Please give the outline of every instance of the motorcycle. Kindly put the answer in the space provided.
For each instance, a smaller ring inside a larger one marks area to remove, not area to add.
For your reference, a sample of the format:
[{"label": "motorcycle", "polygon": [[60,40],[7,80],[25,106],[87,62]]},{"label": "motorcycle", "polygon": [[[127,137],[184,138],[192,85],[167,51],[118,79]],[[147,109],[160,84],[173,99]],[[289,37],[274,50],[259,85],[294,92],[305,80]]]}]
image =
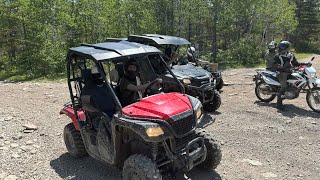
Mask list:
[{"label": "motorcycle", "polygon": [[[293,99],[298,98],[300,93],[303,91],[307,91],[306,99],[308,106],[314,111],[320,113],[320,80],[316,76],[316,70],[312,66],[311,62],[316,58],[314,56],[307,66],[301,66],[292,69],[291,73],[288,77],[287,84],[288,84],[285,94],[284,92],[285,99]],[[280,90],[281,86],[277,77],[279,72],[275,72],[263,69],[256,69],[257,75],[254,76],[254,80],[256,85],[255,89],[255,93],[258,99],[263,102],[270,102],[275,99]]]}]

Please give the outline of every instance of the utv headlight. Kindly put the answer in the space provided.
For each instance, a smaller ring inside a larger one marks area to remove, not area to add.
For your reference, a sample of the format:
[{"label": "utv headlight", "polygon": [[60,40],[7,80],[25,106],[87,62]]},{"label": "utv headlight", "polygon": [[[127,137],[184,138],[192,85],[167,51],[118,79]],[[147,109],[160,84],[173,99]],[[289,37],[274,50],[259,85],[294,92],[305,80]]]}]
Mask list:
[{"label": "utv headlight", "polygon": [[191,80],[189,79],[183,79],[183,83],[186,84],[190,84],[191,82]]},{"label": "utv headlight", "polygon": [[146,129],[146,134],[150,137],[156,137],[164,134],[163,129],[162,131],[161,127],[150,127]]},{"label": "utv headlight", "polygon": [[195,111],[195,113],[197,120],[199,120],[202,114],[202,111],[200,107],[199,109]]},{"label": "utv headlight", "polygon": [[190,102],[193,108],[194,114],[196,118],[196,120],[199,120],[202,114],[202,105],[199,99],[196,98],[188,95]]}]

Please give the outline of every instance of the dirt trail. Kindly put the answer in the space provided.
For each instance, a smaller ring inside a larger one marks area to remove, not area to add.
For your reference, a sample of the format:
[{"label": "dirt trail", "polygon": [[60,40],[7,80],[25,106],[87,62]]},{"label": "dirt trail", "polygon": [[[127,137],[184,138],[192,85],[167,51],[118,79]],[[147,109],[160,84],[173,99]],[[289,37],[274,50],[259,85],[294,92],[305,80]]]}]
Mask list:
[{"label": "dirt trail", "polygon": [[[303,93],[298,99],[283,102],[289,110],[280,113],[275,107],[275,102],[268,104],[259,102],[255,96],[252,77],[255,73],[254,69],[237,69],[223,71],[225,81],[234,85],[224,87],[222,95],[222,105],[218,112],[212,115],[216,120],[206,128],[216,135],[217,139],[222,141],[223,159],[220,166],[214,171],[207,171],[195,169],[186,175],[192,180],[226,179],[232,180],[239,179],[308,179],[312,180],[320,178],[320,114],[315,113],[308,107]],[[121,179],[121,172],[96,161],[92,158],[76,159],[69,156],[64,145],[62,134],[64,126],[70,121],[67,117],[58,114],[63,104],[69,100],[66,82],[56,83],[0,83],[0,179],[62,179],[106,179],[110,180]],[[38,129],[25,134],[23,125],[30,123]],[[320,70],[320,55],[314,63],[315,69]],[[177,179],[187,179],[182,176]]]}]

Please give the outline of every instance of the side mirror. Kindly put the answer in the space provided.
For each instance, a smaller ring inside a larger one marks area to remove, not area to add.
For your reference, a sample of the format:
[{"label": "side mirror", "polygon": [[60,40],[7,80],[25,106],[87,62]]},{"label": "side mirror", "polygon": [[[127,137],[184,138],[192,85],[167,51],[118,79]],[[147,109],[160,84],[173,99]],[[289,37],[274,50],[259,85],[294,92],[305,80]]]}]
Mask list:
[{"label": "side mirror", "polygon": [[315,58],[316,57],[312,57],[311,61],[313,61]]}]

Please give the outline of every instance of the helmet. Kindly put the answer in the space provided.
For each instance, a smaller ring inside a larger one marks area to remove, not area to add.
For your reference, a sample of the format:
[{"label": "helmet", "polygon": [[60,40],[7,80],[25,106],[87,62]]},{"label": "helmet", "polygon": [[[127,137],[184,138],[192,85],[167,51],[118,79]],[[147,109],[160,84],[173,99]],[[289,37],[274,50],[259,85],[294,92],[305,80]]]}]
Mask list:
[{"label": "helmet", "polygon": [[[124,74],[131,80],[135,80],[137,75],[138,75],[139,69],[139,68],[138,64],[134,61],[131,60],[131,61],[126,62],[124,65]],[[132,65],[136,66],[136,71],[130,71],[129,68],[130,65]]]},{"label": "helmet", "polygon": [[187,55],[189,56],[193,56],[195,52],[195,48],[191,46],[191,48],[190,46],[187,50]]},{"label": "helmet", "polygon": [[168,57],[172,57],[171,56],[173,52],[173,51],[172,47],[168,47],[165,49],[165,53]]},{"label": "helmet", "polygon": [[275,41],[271,41],[268,45],[268,49],[271,50],[275,50],[277,46],[277,45]]},{"label": "helmet", "polygon": [[279,46],[277,46],[279,50],[279,54],[284,54],[288,53],[291,48],[291,43],[288,41],[282,41],[277,45]]}]

